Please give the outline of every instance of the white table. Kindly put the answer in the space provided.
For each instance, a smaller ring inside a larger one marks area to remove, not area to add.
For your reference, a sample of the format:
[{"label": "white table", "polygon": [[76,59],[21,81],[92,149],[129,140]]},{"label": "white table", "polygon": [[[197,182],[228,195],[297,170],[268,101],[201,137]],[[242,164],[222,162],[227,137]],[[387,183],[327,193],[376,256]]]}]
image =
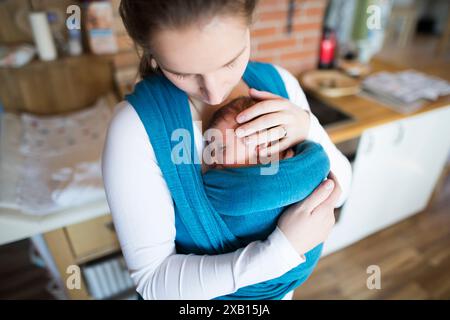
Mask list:
[{"label": "white table", "polygon": [[16,241],[27,238],[72,224],[89,220],[100,216],[109,214],[109,207],[105,198],[89,204],[59,211],[45,216],[34,216],[24,214],[17,210],[6,208],[0,208],[0,245]]}]

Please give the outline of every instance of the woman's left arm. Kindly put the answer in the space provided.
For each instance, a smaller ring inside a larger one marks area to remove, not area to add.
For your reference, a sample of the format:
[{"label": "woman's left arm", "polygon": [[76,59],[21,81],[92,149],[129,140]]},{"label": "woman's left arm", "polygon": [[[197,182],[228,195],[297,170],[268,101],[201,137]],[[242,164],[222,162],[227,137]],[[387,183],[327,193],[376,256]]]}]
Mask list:
[{"label": "woman's left arm", "polygon": [[[302,141],[307,140],[313,141],[321,144],[328,156],[330,161],[330,169],[334,174],[342,190],[341,195],[335,207],[341,206],[348,196],[350,190],[352,174],[351,166],[349,161],[336,147],[316,117],[311,111],[304,93],[295,77],[287,70],[278,66],[275,66],[284,82],[289,97],[289,101],[271,93],[250,89],[250,95],[263,101],[258,103],[242,112],[237,116],[245,116],[243,123],[239,128],[244,130],[244,134],[251,143],[260,143],[267,139],[279,142],[264,150],[269,153],[276,150],[284,150]],[[256,131],[271,128],[264,135],[256,134]],[[239,130],[235,133],[239,136]],[[262,155],[266,155],[263,151]]]}]

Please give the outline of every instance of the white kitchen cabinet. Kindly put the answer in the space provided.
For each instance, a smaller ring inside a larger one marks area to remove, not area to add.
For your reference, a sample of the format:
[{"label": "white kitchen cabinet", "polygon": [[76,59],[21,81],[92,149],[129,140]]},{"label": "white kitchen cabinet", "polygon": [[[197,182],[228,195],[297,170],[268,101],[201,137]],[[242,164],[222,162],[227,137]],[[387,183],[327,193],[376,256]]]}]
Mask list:
[{"label": "white kitchen cabinet", "polygon": [[425,208],[447,159],[450,148],[450,106],[366,130],[361,137],[353,167],[353,179],[352,186],[349,196],[342,209],[339,220],[325,244],[324,251],[325,255],[351,244],[369,235],[420,211]]}]

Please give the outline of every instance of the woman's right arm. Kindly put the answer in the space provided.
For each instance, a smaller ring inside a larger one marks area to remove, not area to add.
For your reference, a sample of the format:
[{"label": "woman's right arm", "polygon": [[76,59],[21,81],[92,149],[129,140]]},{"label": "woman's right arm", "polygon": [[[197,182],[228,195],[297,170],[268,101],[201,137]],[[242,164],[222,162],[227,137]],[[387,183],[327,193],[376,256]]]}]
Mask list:
[{"label": "woman's right arm", "polygon": [[144,299],[210,299],[235,292],[242,287],[278,277],[304,261],[304,257],[278,227],[266,240],[253,242],[245,247],[227,254],[211,255],[177,254],[175,248],[175,222],[173,202],[169,191],[156,160],[153,149],[142,123],[133,107],[122,101],[109,127],[103,155],[102,168],[105,189],[115,227],[128,268],[138,291]]}]

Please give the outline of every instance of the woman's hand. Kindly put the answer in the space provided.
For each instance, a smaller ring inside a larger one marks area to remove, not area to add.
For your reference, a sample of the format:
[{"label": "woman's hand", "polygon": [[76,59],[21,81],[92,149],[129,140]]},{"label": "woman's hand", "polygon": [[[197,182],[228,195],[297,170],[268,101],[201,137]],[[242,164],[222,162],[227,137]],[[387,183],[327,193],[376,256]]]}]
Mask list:
[{"label": "woman's hand", "polygon": [[278,226],[300,255],[304,254],[326,240],[335,222],[334,211],[335,206],[341,194],[341,189],[333,173],[330,171],[329,179],[321,183],[312,194],[302,201],[292,205],[285,210],[278,221]]},{"label": "woman's hand", "polygon": [[239,137],[245,137],[246,142],[250,144],[259,145],[259,155],[267,157],[273,153],[281,152],[305,140],[308,135],[310,121],[309,112],[295,105],[287,99],[281,97],[266,91],[259,91],[252,88],[249,92],[250,96],[261,101],[239,113],[235,120],[239,123],[245,123],[236,128],[236,135]]}]

